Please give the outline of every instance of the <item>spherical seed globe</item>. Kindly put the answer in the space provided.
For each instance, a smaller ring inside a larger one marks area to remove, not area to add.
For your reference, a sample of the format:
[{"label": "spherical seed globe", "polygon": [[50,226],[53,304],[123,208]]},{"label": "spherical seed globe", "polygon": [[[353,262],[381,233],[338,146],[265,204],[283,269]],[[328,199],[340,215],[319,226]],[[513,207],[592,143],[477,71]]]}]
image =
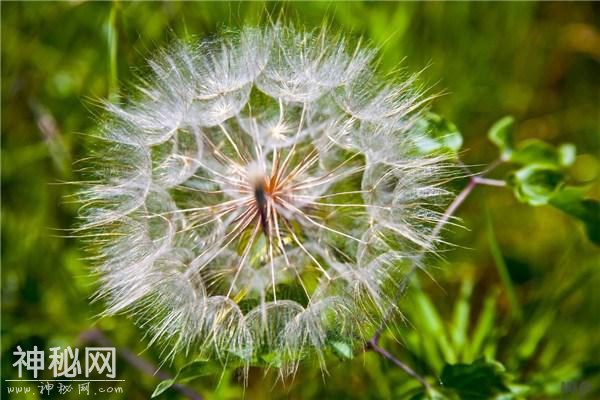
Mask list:
[{"label": "spherical seed globe", "polygon": [[89,172],[94,178],[82,188],[81,231],[86,231],[101,286],[96,296],[106,302],[106,315],[127,312],[151,335],[150,343],[159,342],[167,349],[169,358],[180,351],[225,361],[236,359],[248,365],[268,362],[286,372],[294,371],[301,359],[314,355],[323,363],[323,353],[336,342],[350,346],[364,341],[390,312],[397,311],[396,293],[421,252],[433,250],[437,240],[431,232],[449,195],[440,185],[448,176],[443,158],[420,155],[418,150],[420,109],[426,100],[414,87],[414,80],[382,80],[373,69],[374,50],[358,45],[351,47],[342,36],[329,34],[328,30],[304,31],[280,24],[267,28],[247,28],[209,40],[175,43],[149,61],[151,72],[140,80],[136,93],[123,104],[107,103],[100,134],[92,150]]}]

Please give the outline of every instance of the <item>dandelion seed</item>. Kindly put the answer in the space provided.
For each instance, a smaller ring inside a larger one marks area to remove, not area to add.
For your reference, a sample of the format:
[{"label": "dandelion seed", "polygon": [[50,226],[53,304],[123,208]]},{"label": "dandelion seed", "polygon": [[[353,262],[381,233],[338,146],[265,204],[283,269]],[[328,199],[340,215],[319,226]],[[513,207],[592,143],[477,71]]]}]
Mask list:
[{"label": "dandelion seed", "polygon": [[226,360],[237,358],[248,364],[269,358],[285,372],[293,372],[301,359],[314,353],[322,363],[329,343],[341,339],[351,344],[363,340],[376,328],[388,309],[398,309],[393,297],[416,252],[435,250],[436,239],[431,230],[441,216],[437,211],[450,195],[439,186],[448,177],[443,159],[422,156],[417,152],[418,135],[414,123],[425,98],[413,88],[413,81],[382,82],[371,68],[374,51],[359,45],[352,50],[343,38],[329,36],[326,31],[306,32],[278,24],[270,29],[247,28],[212,41],[177,44],[150,61],[153,73],[142,81],[137,98],[127,105],[107,104],[108,118],[102,125],[103,143],[96,152],[95,179],[82,189],[81,227],[95,253],[101,286],[96,297],[107,302],[106,314],[129,312],[151,335],[150,343],[161,342],[170,357],[181,351]]}]

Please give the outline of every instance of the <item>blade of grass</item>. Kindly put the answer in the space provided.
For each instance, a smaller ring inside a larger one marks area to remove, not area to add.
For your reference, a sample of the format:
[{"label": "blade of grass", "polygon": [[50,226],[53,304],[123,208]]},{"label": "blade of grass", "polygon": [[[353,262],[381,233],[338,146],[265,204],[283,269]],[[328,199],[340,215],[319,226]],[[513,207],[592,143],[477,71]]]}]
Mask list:
[{"label": "blade of grass", "polygon": [[541,340],[546,334],[556,315],[555,310],[547,309],[534,316],[529,322],[523,338],[520,342],[516,350],[516,354],[522,359],[529,359],[537,350]]},{"label": "blade of grass", "polygon": [[515,293],[514,287],[511,280],[506,263],[501,252],[500,247],[495,236],[492,220],[488,210],[486,210],[487,234],[491,253],[493,257],[495,265],[506,290],[511,307],[512,315],[515,319],[520,320],[522,316],[522,311]]},{"label": "blade of grass", "polygon": [[498,293],[496,291],[487,296],[484,301],[483,307],[480,313],[470,341],[464,353],[465,358],[464,362],[471,362],[482,355],[484,341],[491,336],[495,318],[496,316],[496,301]]},{"label": "blade of grass", "polygon": [[423,324],[420,324],[416,321],[413,323],[417,326],[423,326],[427,332],[429,338],[433,338],[442,354],[446,363],[457,363],[456,353],[450,343],[446,329],[442,320],[434,304],[427,294],[421,290],[420,286],[417,279],[414,279],[415,291],[415,303],[418,316],[421,320]]},{"label": "blade of grass", "polygon": [[457,354],[461,354],[466,343],[470,312],[470,300],[473,287],[473,283],[471,277],[466,277],[461,286],[459,299],[455,303],[453,313],[453,319],[450,333],[454,348]]},{"label": "blade of grass", "polygon": [[109,16],[107,22],[107,40],[109,56],[109,75],[108,96],[110,101],[116,100],[118,96],[118,65],[117,61],[118,45],[117,18],[118,2],[114,1],[112,4]]}]

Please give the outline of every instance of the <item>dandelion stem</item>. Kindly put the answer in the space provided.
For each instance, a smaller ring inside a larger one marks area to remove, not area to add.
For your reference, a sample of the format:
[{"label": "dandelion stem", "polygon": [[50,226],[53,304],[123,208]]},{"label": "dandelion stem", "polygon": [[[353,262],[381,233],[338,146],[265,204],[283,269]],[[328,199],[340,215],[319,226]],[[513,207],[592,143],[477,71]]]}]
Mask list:
[{"label": "dandelion stem", "polygon": [[[432,232],[432,237],[438,237],[444,227],[462,204],[469,196],[477,185],[485,185],[498,187],[502,187],[506,186],[505,182],[501,180],[485,178],[484,176],[502,163],[499,160],[492,163],[483,171],[470,177],[469,181],[463,189],[449,206],[435,226]],[[379,340],[392,314],[390,309],[380,326],[371,338],[366,342],[366,348],[372,350],[391,361],[402,369],[408,374],[421,382],[426,389],[430,385],[421,377],[409,367],[403,363],[386,350],[379,345]],[[398,301],[406,289],[408,284],[418,267],[417,259],[415,264],[408,273],[399,285],[397,294],[394,303]],[[459,160],[459,165],[463,165]],[[421,253],[419,260],[423,255]]]},{"label": "dandelion stem", "polygon": [[[148,361],[138,356],[133,352],[126,348],[120,348],[117,354],[133,367],[141,371],[149,376],[156,377],[163,381],[169,379],[173,379],[171,375],[163,371]],[[91,329],[81,333],[79,336],[79,340],[85,344],[96,344],[105,347],[114,347],[114,343],[99,329]],[[172,387],[187,398],[193,400],[202,400],[203,398],[200,394],[196,393],[193,389],[183,384],[175,383]]]},{"label": "dandelion stem", "polygon": [[407,365],[402,362],[386,350],[379,345],[376,340],[372,339],[367,342],[367,348],[375,352],[385,358],[393,362],[397,366],[407,373],[407,374],[416,379],[426,388],[430,387],[429,383],[422,377],[418,374],[411,368]]},{"label": "dandelion stem", "polygon": [[493,179],[485,178],[478,176],[474,176],[473,179],[477,184],[486,185],[490,186],[505,187],[506,186],[506,182],[502,180]]},{"label": "dandelion stem", "polygon": [[477,181],[472,177],[469,181],[466,187],[461,191],[450,205],[443,215],[440,221],[437,223],[432,232],[432,237],[437,237],[440,233],[443,228],[456,211],[460,206],[468,197],[477,184]]}]

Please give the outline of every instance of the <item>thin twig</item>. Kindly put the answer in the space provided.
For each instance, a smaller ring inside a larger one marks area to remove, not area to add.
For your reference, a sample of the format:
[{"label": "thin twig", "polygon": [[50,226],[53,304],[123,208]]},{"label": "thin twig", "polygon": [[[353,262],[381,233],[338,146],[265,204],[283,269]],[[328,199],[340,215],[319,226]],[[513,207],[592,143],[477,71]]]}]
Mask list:
[{"label": "thin twig", "polygon": [[501,187],[505,187],[507,183],[503,180],[494,179],[484,178],[480,176],[475,176],[471,179],[473,180],[478,184],[492,186]]},{"label": "thin twig", "polygon": [[469,181],[467,185],[457,196],[447,209],[432,231],[432,236],[437,237],[440,233],[443,228],[456,211],[460,206],[466,199],[478,183],[474,176]]},{"label": "thin twig", "polygon": [[397,366],[403,370],[410,376],[418,380],[425,388],[429,389],[430,386],[428,382],[414,371],[413,369],[399,360],[373,340],[367,341],[367,347],[387,359],[393,362]]},{"label": "thin twig", "polygon": [[[485,178],[484,176],[503,162],[501,160],[497,160],[492,163],[483,171],[477,174],[471,176],[467,184],[445,211],[441,218],[434,227],[432,231],[432,236],[437,237],[453,215],[468,197],[477,185],[484,185],[500,187],[506,186],[505,182],[501,180]],[[409,375],[416,379],[427,388],[429,388],[429,384],[413,370],[379,345],[379,340],[393,313],[390,310],[385,316],[380,326],[373,335],[367,342],[365,346],[366,350],[372,350],[391,361],[406,372]],[[399,286],[395,301],[396,304],[405,291],[413,275],[418,268],[418,261],[411,268],[411,269],[403,279]],[[464,164],[460,163],[467,171],[468,169]],[[419,259],[424,255],[421,252]]]},{"label": "thin twig", "polygon": [[[150,376],[155,376],[161,380],[172,379],[171,375],[163,371],[148,361],[138,356],[130,350],[121,348],[117,354],[129,364],[138,370]],[[106,347],[115,347],[113,342],[99,329],[90,329],[80,334],[79,339],[82,343],[94,343]],[[171,387],[178,391],[190,400],[203,400],[203,397],[191,388],[185,385],[176,383]]]}]

